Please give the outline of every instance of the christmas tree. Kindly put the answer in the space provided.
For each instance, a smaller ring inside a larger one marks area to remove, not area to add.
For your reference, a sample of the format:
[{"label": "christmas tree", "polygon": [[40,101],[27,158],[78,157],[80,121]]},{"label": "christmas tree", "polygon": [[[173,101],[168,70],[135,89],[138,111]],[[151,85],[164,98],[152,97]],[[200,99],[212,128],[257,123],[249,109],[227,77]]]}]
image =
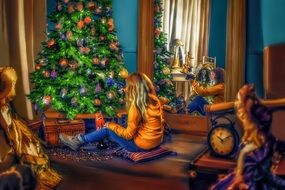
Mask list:
[{"label": "christmas tree", "polygon": [[154,50],[155,48],[154,55],[155,60],[154,65],[154,81],[156,86],[157,92],[159,97],[167,98],[169,100],[170,104],[175,105],[175,101],[176,101],[174,85],[173,86],[171,72],[169,61],[171,54],[167,49],[166,47],[167,41],[167,34],[161,31],[162,23],[163,10],[162,9],[162,4],[161,0],[154,0],[154,34]]},{"label": "christmas tree", "polygon": [[56,8],[48,17],[54,24],[54,28],[47,35],[47,40],[42,43],[42,49],[35,61],[35,71],[31,73],[31,82],[35,85],[28,96],[34,105],[34,109],[41,110],[50,107],[58,111],[66,113],[68,119],[73,119],[79,113],[92,113],[101,112],[108,116],[115,116],[116,110],[124,104],[123,95],[124,81],[128,74],[127,70],[124,67],[122,51],[119,45],[114,26],[112,15],[112,5],[111,0],[57,0]]}]

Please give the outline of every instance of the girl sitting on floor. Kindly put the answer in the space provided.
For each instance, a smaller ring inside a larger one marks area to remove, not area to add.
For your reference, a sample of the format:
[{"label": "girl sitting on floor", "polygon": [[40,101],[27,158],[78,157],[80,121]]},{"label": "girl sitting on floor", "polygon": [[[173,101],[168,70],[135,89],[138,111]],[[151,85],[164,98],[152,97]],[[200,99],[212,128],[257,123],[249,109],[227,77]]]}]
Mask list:
[{"label": "girl sitting on floor", "polygon": [[149,150],[153,149],[159,146],[163,139],[163,114],[160,102],[155,92],[154,86],[150,79],[144,73],[132,73],[126,80],[126,104],[128,112],[128,123],[126,128],[116,123],[110,122],[105,123],[104,127],[85,135],[68,136],[64,134],[60,134],[60,139],[65,145],[74,150],[76,150],[82,145],[86,143],[102,141],[106,136],[110,140],[118,144],[122,147],[129,151],[134,152]]}]

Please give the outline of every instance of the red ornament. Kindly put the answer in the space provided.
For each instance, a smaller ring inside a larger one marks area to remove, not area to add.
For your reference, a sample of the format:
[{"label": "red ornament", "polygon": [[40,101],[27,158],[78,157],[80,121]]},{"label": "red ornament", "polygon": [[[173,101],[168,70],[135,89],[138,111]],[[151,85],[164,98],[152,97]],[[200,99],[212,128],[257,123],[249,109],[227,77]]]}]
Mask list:
[{"label": "red ornament", "polygon": [[41,69],[41,65],[40,64],[36,64],[35,66],[35,70],[40,70]]},{"label": "red ornament", "polygon": [[68,6],[68,13],[70,13],[74,12],[74,5],[72,4]]},{"label": "red ornament", "polygon": [[43,71],[43,76],[46,78],[50,77],[50,72],[48,71]]},{"label": "red ornament", "polygon": [[161,32],[159,29],[160,28],[156,28],[154,33],[155,33],[156,36],[159,36]]},{"label": "red ornament", "polygon": [[62,27],[61,23],[59,21],[57,24],[56,22],[55,28],[56,30],[60,30]]},{"label": "red ornament", "polygon": [[88,16],[84,18],[84,23],[88,24],[91,23],[92,20],[90,16]]},{"label": "red ornament", "polygon": [[43,98],[43,102],[45,105],[49,105],[51,103],[52,97],[50,96],[44,96]]},{"label": "red ornament", "polygon": [[50,39],[47,44],[48,48],[51,48],[55,46],[55,40],[54,39]]},{"label": "red ornament", "polygon": [[82,11],[83,9],[83,3],[82,2],[78,2],[77,5],[77,9],[78,11]]},{"label": "red ornament", "polygon": [[83,20],[79,20],[77,24],[77,26],[80,30],[81,29],[84,27],[84,21]]},{"label": "red ornament", "polygon": [[68,64],[68,60],[64,58],[60,60],[59,63],[61,67],[66,67]]},{"label": "red ornament", "polygon": [[89,2],[87,8],[88,6],[88,9],[92,11],[95,10],[96,6],[94,2]]}]

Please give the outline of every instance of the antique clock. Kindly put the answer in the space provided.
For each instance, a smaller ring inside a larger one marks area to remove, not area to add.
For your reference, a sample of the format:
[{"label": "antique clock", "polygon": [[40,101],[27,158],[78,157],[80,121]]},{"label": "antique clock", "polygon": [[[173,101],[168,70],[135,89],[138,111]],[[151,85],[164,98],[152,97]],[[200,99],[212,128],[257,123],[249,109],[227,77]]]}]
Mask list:
[{"label": "antique clock", "polygon": [[[224,116],[219,116],[221,117],[216,117],[212,122],[212,127],[208,134],[208,140],[207,138],[209,148],[213,156],[224,157],[229,157],[233,156],[236,151],[238,150],[239,142],[239,136],[237,132],[234,127],[234,123],[231,120]],[[222,123],[218,124],[217,119],[221,119],[219,118],[225,118],[228,122],[226,123]]]}]

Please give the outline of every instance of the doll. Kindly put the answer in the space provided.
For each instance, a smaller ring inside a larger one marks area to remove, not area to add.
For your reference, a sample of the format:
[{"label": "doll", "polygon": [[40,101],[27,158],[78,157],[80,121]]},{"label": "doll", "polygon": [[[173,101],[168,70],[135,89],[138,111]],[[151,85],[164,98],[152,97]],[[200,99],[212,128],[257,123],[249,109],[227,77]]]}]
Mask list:
[{"label": "doll", "polygon": [[40,141],[20,119],[18,119],[16,114],[11,111],[10,103],[16,95],[15,86],[17,80],[17,76],[15,70],[10,67],[5,67],[0,69],[0,126],[4,131],[13,153],[18,159],[21,164],[25,164],[31,167],[37,176],[40,189],[49,189],[53,188],[58,185],[61,180],[61,176],[55,171],[49,167],[49,160],[47,156],[44,152],[40,144]]},{"label": "doll", "polygon": [[272,174],[271,170],[272,162],[272,158],[274,151],[274,146],[276,142],[275,138],[271,135],[270,130],[272,119],[272,110],[262,104],[254,92],[254,86],[250,85],[246,85],[239,90],[235,104],[236,113],[237,117],[240,121],[244,131],[241,147],[238,156],[237,165],[235,170],[219,181],[211,189],[215,190],[248,189],[253,190],[284,189],[285,187],[285,181]]}]

